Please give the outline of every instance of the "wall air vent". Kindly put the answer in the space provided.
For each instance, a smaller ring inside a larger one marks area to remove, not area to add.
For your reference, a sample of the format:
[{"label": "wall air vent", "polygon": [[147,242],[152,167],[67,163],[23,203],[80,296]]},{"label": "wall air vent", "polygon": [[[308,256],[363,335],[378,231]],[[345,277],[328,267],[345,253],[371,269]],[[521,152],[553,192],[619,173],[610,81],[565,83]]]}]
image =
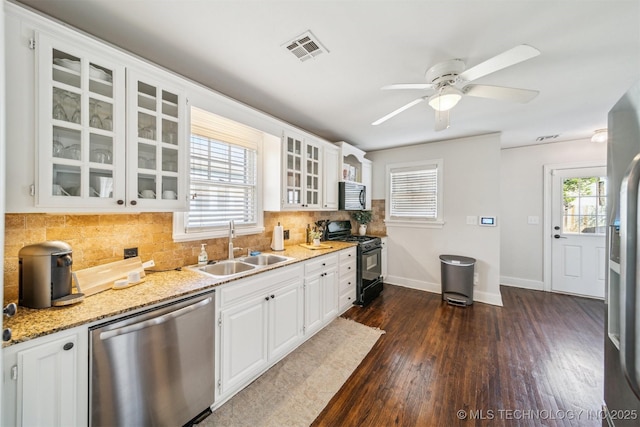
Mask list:
[{"label": "wall air vent", "polygon": [[555,135],[540,136],[536,138],[536,142],[546,142],[557,138],[560,136],[557,134]]},{"label": "wall air vent", "polygon": [[324,52],[329,52],[309,30],[301,35],[288,42],[283,45],[286,49],[294,55],[302,62],[316,57]]}]

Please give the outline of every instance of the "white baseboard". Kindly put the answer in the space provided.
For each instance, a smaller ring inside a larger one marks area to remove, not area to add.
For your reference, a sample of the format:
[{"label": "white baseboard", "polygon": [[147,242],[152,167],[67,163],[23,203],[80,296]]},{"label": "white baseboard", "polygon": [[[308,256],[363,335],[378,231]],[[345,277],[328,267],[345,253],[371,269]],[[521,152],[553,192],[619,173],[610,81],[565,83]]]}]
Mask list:
[{"label": "white baseboard", "polygon": [[[429,292],[439,294],[441,294],[441,284],[422,281],[396,276],[389,275],[384,281],[386,283]],[[474,293],[473,298],[474,302],[479,302],[499,306],[503,306],[501,295],[487,292],[479,291],[474,287]]]},{"label": "white baseboard", "polygon": [[543,291],[544,289],[544,282],[540,281],[504,276],[500,276],[500,284],[505,286],[516,287],[534,290],[538,290]]}]

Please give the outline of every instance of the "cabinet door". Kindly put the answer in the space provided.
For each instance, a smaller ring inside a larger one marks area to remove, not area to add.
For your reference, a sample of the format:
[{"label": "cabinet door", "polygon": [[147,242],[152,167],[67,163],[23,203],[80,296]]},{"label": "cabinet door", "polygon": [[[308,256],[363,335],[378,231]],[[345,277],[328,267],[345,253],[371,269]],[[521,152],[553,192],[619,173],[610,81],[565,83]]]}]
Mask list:
[{"label": "cabinet door", "polygon": [[323,300],[322,293],[322,282],[320,273],[313,276],[305,278],[304,294],[305,306],[304,320],[305,322],[305,334],[310,334],[320,329],[323,323],[323,313],[322,304]]},{"label": "cabinet door", "polygon": [[125,70],[123,66],[118,66],[107,56],[100,56],[98,47],[94,50],[58,40],[39,33],[36,45],[38,50],[37,73],[38,124],[37,163],[38,186],[36,203],[38,207],[92,208],[113,208],[124,203],[125,191]]},{"label": "cabinet door", "polygon": [[268,360],[267,347],[267,310],[268,302],[261,296],[246,302],[221,311],[221,366],[220,393],[225,394],[242,385],[244,381],[258,372],[266,365]]},{"label": "cabinet door", "polygon": [[289,284],[271,293],[269,303],[269,359],[278,358],[294,348],[299,342],[302,336],[302,291],[300,281],[296,279]]},{"label": "cabinet door", "polygon": [[339,148],[336,146],[327,145],[324,148],[322,163],[323,161],[323,209],[330,210],[338,210],[338,190],[339,174],[340,152]]},{"label": "cabinet door", "polygon": [[284,164],[283,170],[284,174],[284,198],[282,206],[289,208],[301,208],[304,204],[304,194],[303,189],[304,181],[303,177],[304,173],[304,166],[303,161],[304,151],[304,143],[302,138],[292,135],[284,134],[283,139],[284,150],[283,148]]},{"label": "cabinet door", "polygon": [[372,165],[369,160],[365,160],[362,164],[362,182],[366,187],[366,191],[365,195],[366,197],[365,210],[370,210],[372,206]]},{"label": "cabinet door", "polygon": [[304,203],[303,207],[308,208],[313,208],[318,209],[322,207],[322,203],[321,199],[322,193],[322,171],[321,167],[322,163],[322,147],[317,143],[306,141],[304,147],[305,154],[304,157],[305,170],[304,177],[305,184],[304,185]]},{"label": "cabinet door", "polygon": [[339,286],[337,274],[337,269],[334,267],[326,270],[322,279],[322,288],[323,310],[322,317],[324,323],[329,322],[335,317],[337,316],[338,310],[338,290]]},{"label": "cabinet door", "polygon": [[[82,424],[76,418],[76,407],[78,403],[77,376],[77,364],[87,362],[78,359],[77,348],[77,336],[71,336],[32,348],[18,353],[18,375],[21,380],[18,386],[18,425],[31,426],[40,425],[69,426]],[[87,390],[81,390],[82,394]]]},{"label": "cabinet door", "polygon": [[182,89],[168,82],[146,75],[139,71],[129,69],[127,74],[128,112],[128,142],[129,180],[127,188],[127,203],[146,211],[171,209],[186,210],[187,206],[186,184],[188,172],[187,157],[186,99]]}]

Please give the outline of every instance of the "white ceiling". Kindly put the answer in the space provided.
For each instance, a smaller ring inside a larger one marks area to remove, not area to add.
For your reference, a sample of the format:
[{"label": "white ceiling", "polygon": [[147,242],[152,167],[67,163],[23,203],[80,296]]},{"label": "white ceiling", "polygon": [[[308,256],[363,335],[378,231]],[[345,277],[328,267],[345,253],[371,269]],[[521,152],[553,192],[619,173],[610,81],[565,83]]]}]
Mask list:
[{"label": "white ceiling", "polygon": [[[23,3],[256,108],[331,141],[345,140],[367,151],[501,131],[503,148],[535,144],[537,136],[560,135],[555,141],[589,138],[594,130],[606,127],[607,111],[640,76],[640,1],[446,0],[401,1],[385,0],[300,0],[292,1],[202,0],[18,0]],[[422,83],[427,67],[448,59],[460,58],[470,67],[523,42],[539,49],[542,55],[479,79],[474,82],[539,90],[541,94],[527,105],[465,96],[451,112],[451,128],[435,133],[433,112],[424,102],[376,127],[370,123],[425,93],[420,91],[380,91],[382,86],[394,83]],[[282,45],[309,29],[330,52],[302,63]]]}]

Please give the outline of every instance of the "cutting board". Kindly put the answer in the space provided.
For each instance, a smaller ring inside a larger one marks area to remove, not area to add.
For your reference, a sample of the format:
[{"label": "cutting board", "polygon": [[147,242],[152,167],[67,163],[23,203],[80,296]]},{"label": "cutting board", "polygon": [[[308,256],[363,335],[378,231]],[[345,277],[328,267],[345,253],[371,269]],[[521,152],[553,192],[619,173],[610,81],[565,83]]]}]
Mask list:
[{"label": "cutting board", "polygon": [[126,259],[89,268],[73,272],[77,289],[81,292],[88,296],[98,293],[111,288],[116,280],[127,278],[130,272],[138,271],[142,279],[145,275],[140,256]]},{"label": "cutting board", "polygon": [[316,246],[312,244],[308,244],[304,243],[299,245],[301,246],[308,249],[313,250],[328,249],[333,247],[331,245],[322,243],[318,246]]}]

